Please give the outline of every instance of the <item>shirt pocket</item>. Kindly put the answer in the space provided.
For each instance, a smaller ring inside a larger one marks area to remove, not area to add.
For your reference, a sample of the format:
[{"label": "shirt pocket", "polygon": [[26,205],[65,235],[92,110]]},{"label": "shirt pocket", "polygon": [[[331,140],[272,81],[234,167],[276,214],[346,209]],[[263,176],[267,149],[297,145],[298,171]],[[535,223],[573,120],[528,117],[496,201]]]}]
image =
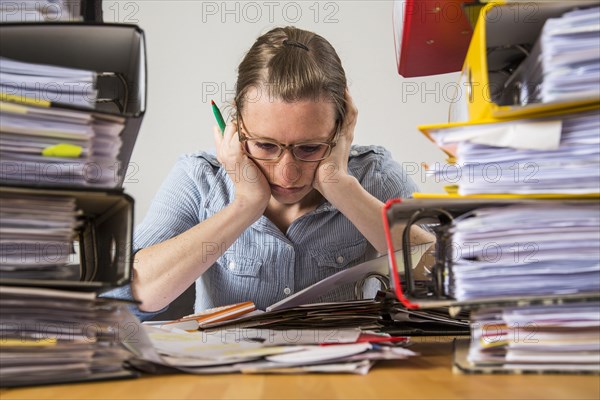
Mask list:
[{"label": "shirt pocket", "polygon": [[343,244],[331,247],[324,251],[322,248],[312,250],[311,254],[319,267],[328,267],[338,269],[342,269],[346,267],[355,265],[365,260],[364,259],[367,243],[365,239],[356,242]]},{"label": "shirt pocket", "polygon": [[262,260],[238,255],[234,253],[226,253],[219,259],[218,264],[231,275],[250,277],[258,277],[259,275],[262,264]]}]

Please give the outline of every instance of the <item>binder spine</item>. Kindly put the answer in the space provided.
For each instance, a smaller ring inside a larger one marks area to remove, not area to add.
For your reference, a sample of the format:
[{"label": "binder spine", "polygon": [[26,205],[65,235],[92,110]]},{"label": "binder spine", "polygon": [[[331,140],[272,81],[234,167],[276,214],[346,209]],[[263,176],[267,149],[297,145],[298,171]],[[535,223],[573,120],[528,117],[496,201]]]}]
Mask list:
[{"label": "binder spine", "polygon": [[391,229],[390,220],[388,216],[389,211],[393,205],[402,203],[402,199],[392,199],[387,201],[383,208],[382,213],[384,224],[384,228],[388,251],[388,255],[390,268],[390,279],[396,295],[399,301],[408,309],[420,309],[419,305],[410,301],[404,294],[402,286],[397,272],[398,268],[395,255],[393,240],[391,234]]}]

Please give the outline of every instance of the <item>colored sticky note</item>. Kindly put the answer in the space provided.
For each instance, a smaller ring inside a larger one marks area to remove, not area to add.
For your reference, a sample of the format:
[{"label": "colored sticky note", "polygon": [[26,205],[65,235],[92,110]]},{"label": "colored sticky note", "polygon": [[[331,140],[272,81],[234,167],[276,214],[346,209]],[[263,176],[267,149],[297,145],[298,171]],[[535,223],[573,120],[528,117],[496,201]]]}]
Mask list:
[{"label": "colored sticky note", "polygon": [[42,150],[42,155],[48,157],[56,157],[73,158],[77,158],[81,156],[82,150],[81,146],[74,145],[70,144],[58,144],[56,145],[50,146]]}]

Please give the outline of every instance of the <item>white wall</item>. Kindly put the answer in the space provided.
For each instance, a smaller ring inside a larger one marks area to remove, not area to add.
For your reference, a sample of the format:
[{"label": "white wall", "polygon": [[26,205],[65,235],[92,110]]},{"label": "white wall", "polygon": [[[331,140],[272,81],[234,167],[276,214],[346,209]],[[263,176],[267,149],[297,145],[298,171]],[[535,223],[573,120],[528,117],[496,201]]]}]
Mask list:
[{"label": "white wall", "polygon": [[237,65],[258,36],[275,26],[292,25],[317,32],[331,42],[341,58],[349,80],[350,91],[359,110],[359,117],[355,135],[355,144],[379,144],[388,148],[396,159],[414,172],[413,177],[424,191],[441,191],[441,185],[424,179],[421,162],[443,161],[443,154],[415,128],[420,124],[446,121],[450,99],[445,90],[459,78],[457,73],[424,78],[403,78],[397,74],[392,21],[393,1],[243,1],[110,1],[104,0],[104,22],[136,23],[146,32],[148,63],[148,99],[147,110],[131,161],[125,189],[136,201],[136,223],[141,222],[155,193],[180,154],[214,147],[211,128],[215,123],[210,104],[211,98],[221,105],[233,98]]}]

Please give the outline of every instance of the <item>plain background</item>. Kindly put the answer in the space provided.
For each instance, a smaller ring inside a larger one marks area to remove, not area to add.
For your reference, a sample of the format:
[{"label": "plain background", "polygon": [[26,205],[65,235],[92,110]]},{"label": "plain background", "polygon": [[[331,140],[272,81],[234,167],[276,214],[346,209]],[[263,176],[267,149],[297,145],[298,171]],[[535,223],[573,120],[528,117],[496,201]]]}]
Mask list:
[{"label": "plain background", "polygon": [[135,222],[141,222],[156,192],[180,155],[200,150],[214,150],[212,127],[215,123],[210,104],[212,98],[222,109],[233,99],[238,65],[257,37],[274,27],[290,25],[315,32],[329,40],[340,56],[348,78],[350,92],[360,111],[355,133],[355,144],[379,144],[390,150],[395,160],[401,163],[423,191],[441,192],[441,184],[427,178],[421,163],[443,162],[445,156],[417,130],[419,124],[446,122],[458,73],[421,78],[403,78],[397,72],[397,66],[392,18],[394,2],[390,0],[378,1],[194,1],[143,0],[139,1],[105,1],[103,6],[104,22],[137,23],[146,34],[148,79],[147,109],[124,184],[125,191],[135,199]]}]

